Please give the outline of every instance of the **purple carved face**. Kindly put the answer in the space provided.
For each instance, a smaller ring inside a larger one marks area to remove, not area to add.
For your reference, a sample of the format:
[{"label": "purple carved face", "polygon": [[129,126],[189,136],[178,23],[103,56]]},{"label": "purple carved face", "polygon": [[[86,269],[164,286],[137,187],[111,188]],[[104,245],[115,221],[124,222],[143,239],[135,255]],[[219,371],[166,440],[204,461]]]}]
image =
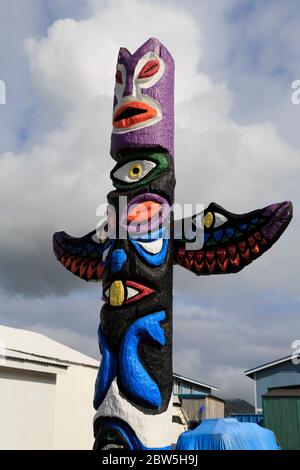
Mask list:
[{"label": "purple carved face", "polygon": [[113,128],[111,140],[111,154],[114,158],[119,151],[132,148],[150,148],[159,147],[166,150],[173,156],[174,125],[174,62],[172,57],[165,47],[156,39],[151,38],[132,55],[125,47],[120,49],[117,63],[113,115]]}]

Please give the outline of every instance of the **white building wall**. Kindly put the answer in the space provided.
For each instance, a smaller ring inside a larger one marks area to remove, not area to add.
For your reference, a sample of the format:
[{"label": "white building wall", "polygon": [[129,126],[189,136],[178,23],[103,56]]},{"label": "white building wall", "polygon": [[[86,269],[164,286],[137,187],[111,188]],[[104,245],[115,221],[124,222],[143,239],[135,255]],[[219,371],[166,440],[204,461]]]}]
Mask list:
[{"label": "white building wall", "polygon": [[38,333],[4,326],[0,324],[0,449],[92,449],[93,443],[93,420],[94,412],[92,404],[95,383],[99,362],[94,359]]},{"label": "white building wall", "polygon": [[0,449],[14,450],[19,449],[49,449],[53,448],[54,436],[54,422],[56,374],[45,373],[29,370],[25,370],[6,367],[0,367]]},{"label": "white building wall", "polygon": [[74,365],[69,366],[66,374],[57,376],[55,406],[54,449],[75,449],[79,450],[84,449],[91,450],[94,442],[93,433],[93,416],[95,412],[92,405],[93,400],[94,388],[97,372],[96,368]]},{"label": "white building wall", "polygon": [[49,450],[64,449],[79,450],[84,449],[91,450],[93,445],[93,422],[94,410],[92,405],[97,368],[71,364],[66,368],[62,369],[51,366],[28,364],[12,361],[5,361],[5,366],[0,366],[0,450],[7,449],[42,449]]}]

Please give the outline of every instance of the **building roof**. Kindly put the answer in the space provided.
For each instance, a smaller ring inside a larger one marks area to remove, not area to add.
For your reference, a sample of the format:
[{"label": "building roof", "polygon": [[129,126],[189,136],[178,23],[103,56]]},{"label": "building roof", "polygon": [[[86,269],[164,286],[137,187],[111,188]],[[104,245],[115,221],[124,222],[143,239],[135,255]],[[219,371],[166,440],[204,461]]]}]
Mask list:
[{"label": "building roof", "polygon": [[88,356],[47,337],[45,335],[31,331],[4,326],[0,324],[0,357],[24,361],[43,363],[61,366],[66,366],[72,364],[76,364],[96,368],[99,366],[99,362]]},{"label": "building roof", "polygon": [[199,386],[213,390],[219,390],[219,388],[202,382],[196,381],[196,380],[185,377],[176,373],[173,373],[173,377],[179,379],[179,380],[195,384],[195,385],[199,385]]},{"label": "building roof", "polygon": [[286,356],[271,362],[266,363],[248,370],[244,371],[245,375],[250,377],[250,378],[254,379],[254,373],[258,372],[262,370],[270,368],[274,366],[282,363],[289,362],[293,359],[295,359],[299,360],[299,355],[295,354],[293,355]]},{"label": "building roof", "polygon": [[3,347],[0,351],[0,361],[2,359],[12,361],[27,363],[44,366],[53,366],[57,368],[67,369],[69,364],[55,359],[50,358],[46,358],[38,356],[28,353],[21,352],[8,349],[3,350]]},{"label": "building roof", "polygon": [[300,384],[298,385],[268,388],[268,392],[267,393],[262,396],[264,397],[278,397],[299,396],[300,398]]},{"label": "building roof", "polygon": [[201,393],[197,393],[195,394],[180,394],[179,397],[180,399],[195,400],[214,400],[219,401],[225,404],[225,400],[224,400],[221,398],[211,394]]}]

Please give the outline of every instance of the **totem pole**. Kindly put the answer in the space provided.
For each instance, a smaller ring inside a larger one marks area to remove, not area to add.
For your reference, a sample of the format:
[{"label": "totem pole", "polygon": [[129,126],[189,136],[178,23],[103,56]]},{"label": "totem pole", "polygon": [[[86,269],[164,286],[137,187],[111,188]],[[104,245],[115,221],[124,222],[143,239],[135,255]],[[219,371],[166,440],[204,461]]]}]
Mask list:
[{"label": "totem pole", "polygon": [[[121,448],[130,449],[170,449],[172,414],[172,284],[173,264],[178,264],[199,275],[219,274],[238,272],[271,247],[288,225],[292,217],[292,205],[288,202],[276,204],[242,215],[232,214],[213,202],[204,211],[188,220],[177,221],[174,228],[172,205],[174,198],[174,62],[166,48],[157,39],[150,39],[133,54],[122,47],[119,52],[116,72],[111,144],[111,155],[117,162],[110,175],[116,190],[108,194],[109,206],[107,220],[102,227],[81,238],[74,238],[63,232],[54,234],[54,251],[57,258],[72,273],[87,281],[102,281],[104,305],[101,310],[98,338],[102,359],[95,386],[94,406],[96,410],[94,421],[95,449]],[[203,230],[203,246],[193,248],[192,242],[198,230]],[[187,221],[192,231],[184,230]]]}]

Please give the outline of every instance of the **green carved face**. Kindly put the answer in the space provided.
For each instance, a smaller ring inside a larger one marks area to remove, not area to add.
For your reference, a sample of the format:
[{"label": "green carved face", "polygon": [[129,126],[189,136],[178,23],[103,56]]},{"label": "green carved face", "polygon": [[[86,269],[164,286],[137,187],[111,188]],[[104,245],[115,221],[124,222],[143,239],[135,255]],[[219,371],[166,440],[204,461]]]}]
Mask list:
[{"label": "green carved face", "polygon": [[136,153],[127,157],[122,158],[122,162],[118,163],[111,172],[111,177],[114,187],[119,190],[129,190],[138,188],[147,184],[159,176],[169,168],[169,158],[163,153],[144,152],[142,153]]}]

